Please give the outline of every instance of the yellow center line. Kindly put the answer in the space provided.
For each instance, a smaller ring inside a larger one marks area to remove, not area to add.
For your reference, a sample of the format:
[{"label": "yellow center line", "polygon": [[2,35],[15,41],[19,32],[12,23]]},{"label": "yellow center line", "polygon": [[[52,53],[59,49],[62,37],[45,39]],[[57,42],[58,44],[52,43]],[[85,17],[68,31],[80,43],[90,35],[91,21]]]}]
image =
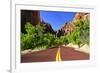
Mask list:
[{"label": "yellow center line", "polygon": [[56,54],[56,62],[57,62],[61,61],[60,49],[59,47]]}]

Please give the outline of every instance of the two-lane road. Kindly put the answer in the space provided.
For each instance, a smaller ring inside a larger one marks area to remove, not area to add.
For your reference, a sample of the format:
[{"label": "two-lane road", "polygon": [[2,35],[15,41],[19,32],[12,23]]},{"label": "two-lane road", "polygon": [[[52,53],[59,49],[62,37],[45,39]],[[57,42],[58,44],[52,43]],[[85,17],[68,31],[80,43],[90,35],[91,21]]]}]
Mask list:
[{"label": "two-lane road", "polygon": [[69,47],[65,47],[61,46],[60,47],[54,48],[49,49],[40,51],[27,53],[28,54],[21,55],[21,61],[22,63],[35,62],[42,62],[55,61],[59,61],[57,62],[61,61],[65,61],[76,60],[88,60],[89,58],[89,54],[81,52],[74,50],[74,48]]}]

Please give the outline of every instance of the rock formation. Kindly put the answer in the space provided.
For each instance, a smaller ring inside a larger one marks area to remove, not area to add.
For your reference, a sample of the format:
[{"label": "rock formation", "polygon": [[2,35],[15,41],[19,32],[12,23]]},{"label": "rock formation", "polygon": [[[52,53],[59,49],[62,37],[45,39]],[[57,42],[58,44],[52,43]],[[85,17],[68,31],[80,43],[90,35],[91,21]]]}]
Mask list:
[{"label": "rock formation", "polygon": [[88,19],[90,19],[90,14],[88,13],[78,12],[76,13],[74,18],[73,19],[73,21],[69,22],[65,23],[63,27],[60,27],[62,28],[57,31],[55,31],[51,28],[53,27],[48,23],[42,20],[42,18],[40,18],[40,12],[39,11],[25,10],[21,10],[21,32],[23,32],[24,34],[25,30],[24,29],[26,21],[27,22],[29,22],[35,26],[35,25],[39,24],[45,27],[45,32],[48,32],[54,34],[59,37],[60,36],[70,34],[72,31],[73,33],[74,27],[75,27],[73,22],[74,22],[74,20]]},{"label": "rock formation", "polygon": [[70,34],[74,29],[74,24],[71,22],[67,22],[69,23],[65,23],[63,27],[59,30],[58,31],[57,35],[59,36],[64,35]]},{"label": "rock formation", "polygon": [[72,22],[69,22],[65,23],[63,27],[62,26],[60,30],[58,30],[57,35],[58,37],[62,35],[66,35],[71,33],[72,31],[73,33],[74,27],[75,27],[73,22],[76,20],[87,19],[89,20],[90,18],[90,14],[88,13],[79,12],[75,14],[75,17],[74,17]]},{"label": "rock formation", "polygon": [[45,28],[45,32],[49,32],[50,33],[55,34],[55,32],[52,27],[51,24],[48,23],[42,20],[40,23],[42,27],[43,25]]},{"label": "rock formation", "polygon": [[71,22],[70,22],[66,24],[62,27],[63,32],[64,30],[64,35],[70,34],[74,29],[74,24]]},{"label": "rock formation", "polygon": [[23,32],[24,34],[25,30],[24,29],[26,22],[30,22],[31,24],[36,25],[39,23],[40,23],[40,12],[38,11],[26,10],[21,10],[21,32]]},{"label": "rock formation", "polygon": [[76,14],[74,18],[74,20],[86,19],[90,19],[90,14],[88,13],[79,12],[77,13]]}]

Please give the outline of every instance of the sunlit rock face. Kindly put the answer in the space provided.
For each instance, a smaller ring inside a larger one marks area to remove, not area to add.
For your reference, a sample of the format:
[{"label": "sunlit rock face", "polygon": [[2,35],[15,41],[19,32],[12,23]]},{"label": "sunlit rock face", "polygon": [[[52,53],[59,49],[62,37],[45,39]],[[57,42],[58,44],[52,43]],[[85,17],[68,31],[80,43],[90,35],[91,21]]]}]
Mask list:
[{"label": "sunlit rock face", "polygon": [[67,35],[71,33],[71,31],[72,33],[75,27],[74,22],[75,20],[79,20],[84,19],[84,20],[88,19],[89,21],[90,17],[90,14],[89,13],[85,13],[79,12],[75,14],[75,17],[74,17],[72,22],[68,22],[64,24],[64,27],[63,25],[59,31],[58,29],[57,35],[59,36],[63,35]]},{"label": "sunlit rock face", "polygon": [[25,10],[21,10],[21,32],[25,32],[24,27],[26,23],[26,22],[30,22],[32,25],[36,25],[40,23],[40,12],[38,11]]},{"label": "sunlit rock face", "polygon": [[85,13],[80,12],[76,13],[76,14],[74,18],[74,20],[86,19],[90,19],[90,14],[89,13]]},{"label": "sunlit rock face", "polygon": [[58,29],[58,36],[64,35],[63,36],[71,33],[72,31],[73,33],[74,28],[74,24],[71,22],[67,22],[69,23],[65,23],[64,26],[63,25],[59,31]]},{"label": "sunlit rock face", "polygon": [[71,34],[69,33],[73,32],[74,28],[74,24],[71,22],[67,23],[66,23],[62,29],[64,31],[64,35]]},{"label": "sunlit rock face", "polygon": [[45,32],[48,32],[54,34],[59,37],[63,35],[63,36],[66,35],[71,34],[69,33],[73,32],[75,26],[74,23],[75,20],[88,19],[90,19],[90,14],[89,13],[77,12],[75,15],[75,16],[71,22],[67,22],[63,24],[63,25],[58,31],[54,31],[51,25],[52,24],[50,24],[45,21],[41,19],[43,18],[40,18],[40,11],[36,11],[35,9],[35,11],[31,10],[21,10],[21,32],[24,33],[25,33],[25,26],[26,22],[29,22],[34,26],[38,24],[40,24],[40,25],[45,27]]}]

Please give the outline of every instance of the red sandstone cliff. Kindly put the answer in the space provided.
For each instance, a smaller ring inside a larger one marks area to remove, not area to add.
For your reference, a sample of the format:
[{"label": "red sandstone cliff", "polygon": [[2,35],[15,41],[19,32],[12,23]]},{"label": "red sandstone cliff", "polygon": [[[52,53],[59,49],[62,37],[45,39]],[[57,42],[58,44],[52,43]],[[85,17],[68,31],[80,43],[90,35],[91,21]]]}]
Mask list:
[{"label": "red sandstone cliff", "polygon": [[76,20],[85,19],[90,19],[90,14],[89,13],[85,13],[80,12],[76,13],[76,14],[74,18],[74,20],[78,19]]},{"label": "red sandstone cliff", "polygon": [[61,27],[60,31],[59,29],[57,33],[58,35],[58,36],[70,34],[72,31],[73,33],[74,27],[75,27],[73,22],[76,20],[87,19],[89,20],[90,18],[90,14],[89,13],[85,13],[79,12],[75,14],[75,17],[74,17],[72,22],[69,22],[65,23],[63,27]]},{"label": "red sandstone cliff", "polygon": [[21,32],[25,32],[24,28],[26,23],[26,22],[30,22],[31,24],[36,25],[39,23],[40,23],[40,12],[38,11],[26,10],[21,10]]},{"label": "red sandstone cliff", "polygon": [[36,11],[35,9],[35,11],[31,10],[21,10],[21,32],[24,33],[25,33],[25,26],[26,22],[29,22],[34,26],[38,24],[40,24],[40,25],[45,27],[45,32],[49,32],[53,34],[55,34],[54,30],[53,30],[51,25],[48,23],[44,21],[40,18],[40,11]]},{"label": "red sandstone cliff", "polygon": [[[86,19],[90,19],[90,14],[88,13],[78,12],[74,15],[76,16],[74,17],[72,22],[68,22],[64,24],[65,25],[60,28],[62,29],[60,29],[55,33],[55,32],[52,28],[52,26],[48,23],[44,21],[40,18],[40,12],[39,11],[25,10],[21,10],[21,32],[25,32],[24,27],[26,22],[31,22],[29,23],[33,24],[33,26],[37,25],[38,24],[43,24],[41,25],[45,27],[45,31],[48,32],[52,33],[57,35],[58,36],[70,34],[72,32],[73,32],[75,26],[74,25],[73,21],[76,20]],[[41,22],[41,20],[42,20],[42,21]]]}]

